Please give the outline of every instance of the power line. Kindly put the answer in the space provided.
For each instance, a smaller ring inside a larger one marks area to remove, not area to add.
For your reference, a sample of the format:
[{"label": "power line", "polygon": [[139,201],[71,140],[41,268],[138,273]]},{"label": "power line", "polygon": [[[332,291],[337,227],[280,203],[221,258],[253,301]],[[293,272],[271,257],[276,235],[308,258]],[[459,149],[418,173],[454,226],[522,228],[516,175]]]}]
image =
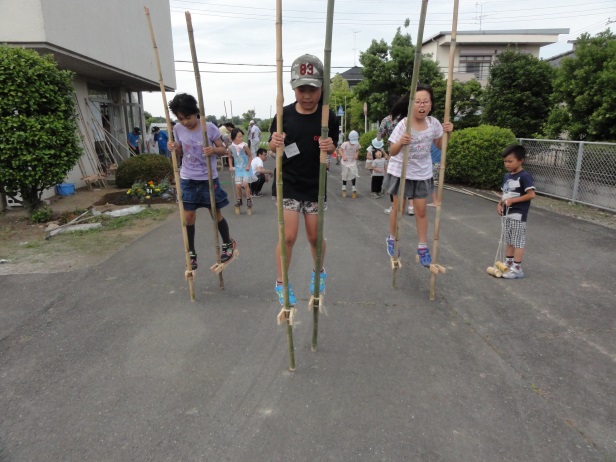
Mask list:
[{"label": "power line", "polygon": [[[234,66],[243,66],[266,67],[276,67],[276,64],[260,64],[238,63],[220,62],[216,62],[198,61],[199,64],[217,65]],[[331,68],[348,69],[353,66],[331,66]],[[191,63],[194,61],[184,60],[176,60],[173,62],[180,63]],[[285,65],[282,67],[290,68],[292,65]]]}]

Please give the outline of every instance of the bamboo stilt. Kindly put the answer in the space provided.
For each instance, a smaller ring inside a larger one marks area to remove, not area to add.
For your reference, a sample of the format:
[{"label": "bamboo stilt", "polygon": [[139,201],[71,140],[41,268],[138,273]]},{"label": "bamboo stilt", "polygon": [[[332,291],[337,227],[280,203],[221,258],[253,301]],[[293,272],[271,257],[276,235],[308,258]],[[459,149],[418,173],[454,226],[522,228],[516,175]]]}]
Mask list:
[{"label": "bamboo stilt", "polygon": [[[181,222],[184,247],[185,251],[185,261],[186,265],[185,276],[188,282],[191,301],[195,301],[194,277],[195,273],[191,266],[185,216],[181,193],[181,188],[179,171],[177,157],[175,151],[171,151],[171,155],[173,166],[175,183]],[[160,61],[148,7],[144,7],[154,51],[159,77],[160,90],[162,96],[165,113],[167,128],[169,137],[169,141],[173,143],[173,134],[170,115],[168,106]]]},{"label": "bamboo stilt", "polygon": [[[204,144],[205,148],[210,146],[209,138],[207,132],[206,118],[204,110],[204,102],[197,56],[191,17],[190,11],[185,12],[190,46],[195,76],[200,114],[200,121],[203,134]],[[206,157],[206,161],[208,173],[208,183],[210,199],[210,211],[212,218],[214,237],[215,235],[215,248],[218,267],[221,265],[221,249],[219,237],[218,226],[217,210],[213,184],[212,159]],[[223,271],[218,272],[220,289],[224,289]]]},{"label": "bamboo stilt", "polygon": [[[324,218],[325,197],[326,189],[326,175],[327,151],[320,151],[319,185],[318,200],[318,225],[316,251],[315,274],[314,290],[309,303],[309,308],[311,308],[313,313],[313,330],[311,346],[312,351],[317,351],[319,313],[323,308],[323,294],[320,294],[320,274],[323,264],[323,256],[322,252],[323,242]],[[321,139],[327,139],[329,131],[329,113],[331,58],[331,50],[334,6],[335,0],[328,0],[327,8],[326,33],[324,52],[323,99],[321,122]]]},{"label": "bamboo stilt", "polygon": [[[276,149],[276,192],[278,219],[278,232],[283,280],[284,305],[279,316],[279,321],[282,316],[286,321],[286,328],[288,344],[289,360],[289,370],[294,372],[295,368],[294,345],[293,339],[292,316],[293,311],[289,301],[287,261],[285,238],[285,230],[283,200],[282,161],[284,153],[284,146],[281,146]],[[276,120],[276,132],[282,134],[283,132],[283,112],[284,96],[282,80],[283,76],[282,35],[282,0],[276,0],[276,60],[277,88],[276,109],[277,113]]]},{"label": "bamboo stilt", "polygon": [[[423,36],[428,0],[422,0],[422,3],[419,22],[416,47],[412,73],[409,102],[406,129],[408,135],[411,135],[412,118],[413,108],[417,84],[419,77]],[[406,174],[407,169],[410,146],[403,147],[403,162],[401,171],[399,188],[398,193],[398,201],[396,227],[395,234],[394,257],[391,257],[392,261],[392,287],[396,289],[397,271],[401,266],[400,259],[398,255],[399,247],[400,226],[404,209],[404,198]]]},{"label": "bamboo stilt", "polygon": [[[439,182],[438,186],[436,214],[434,227],[433,250],[433,261],[432,266],[438,267],[438,245],[440,229],[440,223],[442,200],[442,194],[445,176],[446,156],[449,137],[449,133],[443,133],[441,153],[441,160],[439,172]],[[453,72],[457,34],[458,4],[460,0],[454,0],[454,9],[452,23],[448,76],[446,94],[444,123],[450,122],[450,117],[451,99],[453,83]],[[439,273],[438,269],[436,272],[431,271],[430,286],[430,300],[435,301],[435,289],[436,277]]]}]

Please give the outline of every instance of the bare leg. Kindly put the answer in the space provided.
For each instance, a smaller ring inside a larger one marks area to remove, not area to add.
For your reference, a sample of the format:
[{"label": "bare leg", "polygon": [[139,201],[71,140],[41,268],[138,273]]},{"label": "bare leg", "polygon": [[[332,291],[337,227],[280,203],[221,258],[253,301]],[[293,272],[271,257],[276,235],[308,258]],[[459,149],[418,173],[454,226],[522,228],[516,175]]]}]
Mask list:
[{"label": "bare leg", "polygon": [[424,198],[422,199],[413,199],[413,204],[415,215],[418,238],[418,242],[423,243],[427,243],[428,221],[426,210],[426,199]]},{"label": "bare leg", "polygon": [[318,232],[318,214],[304,214],[305,222],[306,235],[310,245],[314,263],[314,268],[316,273],[320,272],[324,268],[324,264],[326,249],[326,242],[323,238],[322,245],[322,249],[321,268],[316,268],[316,256]]},{"label": "bare leg", "polygon": [[[390,215],[390,235],[395,237],[396,229],[397,218],[398,202],[398,196],[394,195],[393,197],[392,208]],[[406,200],[404,200],[403,203],[403,212],[406,207]]]},{"label": "bare leg", "polygon": [[186,225],[194,225],[196,221],[196,211],[192,211],[185,210],[184,212],[186,223]]},{"label": "bare leg", "polygon": [[[298,232],[299,216],[299,212],[288,210],[284,210],[285,234],[286,262],[287,271],[290,266],[293,247],[296,241]],[[282,265],[280,251],[280,240],[275,248],[276,258],[277,280],[282,282]]]}]

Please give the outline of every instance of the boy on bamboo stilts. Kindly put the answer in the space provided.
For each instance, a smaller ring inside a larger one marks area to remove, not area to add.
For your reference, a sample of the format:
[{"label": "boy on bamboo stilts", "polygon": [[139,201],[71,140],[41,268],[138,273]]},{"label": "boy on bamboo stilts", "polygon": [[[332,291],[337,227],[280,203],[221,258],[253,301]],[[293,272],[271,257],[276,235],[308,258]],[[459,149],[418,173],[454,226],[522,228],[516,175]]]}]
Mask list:
[{"label": "boy on bamboo stilts", "polygon": [[[277,147],[284,146],[284,153],[282,161],[283,202],[285,229],[285,243],[287,259],[287,270],[290,265],[293,247],[297,238],[300,214],[303,214],[307,238],[315,261],[318,230],[318,201],[320,158],[320,150],[325,151],[329,154],[333,153],[336,147],[333,139],[338,139],[339,127],[334,112],[329,110],[329,137],[321,140],[322,90],[324,69],[321,60],[315,56],[307,54],[301,56],[294,61],[291,68],[291,84],[297,101],[284,107],[283,112],[283,134],[276,133],[277,118],[273,119],[270,131],[269,149],[275,152]],[[276,251],[277,278],[275,290],[280,302],[284,307],[282,263],[280,257],[280,243],[277,244]],[[316,277],[315,271],[321,271],[318,280],[320,294],[324,292],[327,275],[323,267],[313,269],[310,282],[310,294],[313,294]],[[289,300],[291,305],[296,305],[296,297],[289,283]],[[276,198],[276,182],[273,183],[272,194]],[[323,240],[322,253],[325,257],[325,240]]]},{"label": "boy on bamboo stilts", "polygon": [[205,207],[211,211],[211,200],[209,192],[208,175],[208,168],[212,172],[217,218],[218,229],[223,241],[221,259],[222,264],[229,261],[234,257],[236,242],[231,238],[227,222],[221,213],[221,209],[229,204],[227,193],[222,189],[218,177],[216,155],[223,156],[226,152],[226,148],[222,142],[220,131],[214,123],[206,122],[209,144],[207,148],[204,142],[197,101],[193,96],[185,93],[179,93],[169,102],[169,108],[180,122],[173,127],[174,141],[168,144],[169,151],[175,151],[182,160],[180,172],[182,197],[192,269],[196,270],[198,266],[195,248],[195,232],[196,210],[201,207]]},{"label": "boy on bamboo stilts", "polygon": [[[390,257],[394,257],[395,238],[397,218],[398,201],[412,200],[416,222],[418,241],[417,253],[422,266],[429,267],[432,260],[427,244],[428,220],[426,210],[427,197],[430,197],[434,186],[432,174],[432,164],[430,150],[432,142],[441,149],[443,132],[453,132],[453,124],[449,122],[442,124],[436,119],[430,116],[433,108],[434,100],[432,89],[427,85],[418,84],[411,112],[407,118],[409,95],[405,96],[395,107],[393,118],[404,117],[396,126],[389,138],[390,148],[390,157],[385,181],[388,193],[394,195],[393,206],[389,224],[390,232],[386,240],[387,252]],[[409,144],[408,164],[406,172],[404,198],[398,198],[398,194],[403,160],[403,148]],[[407,123],[411,124],[411,137],[407,132]]]}]

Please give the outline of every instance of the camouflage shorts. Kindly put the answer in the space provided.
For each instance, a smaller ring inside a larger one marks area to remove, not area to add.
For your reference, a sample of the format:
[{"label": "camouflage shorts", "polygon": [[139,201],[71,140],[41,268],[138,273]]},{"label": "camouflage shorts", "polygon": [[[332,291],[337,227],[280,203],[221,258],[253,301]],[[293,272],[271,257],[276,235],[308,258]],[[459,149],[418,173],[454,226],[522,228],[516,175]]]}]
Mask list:
[{"label": "camouflage shorts", "polygon": [[[283,201],[283,206],[284,210],[289,210],[301,213],[308,214],[318,214],[318,202],[314,201],[301,201],[289,198],[285,198]],[[324,210],[327,210],[327,203],[325,202],[324,206]]]}]

